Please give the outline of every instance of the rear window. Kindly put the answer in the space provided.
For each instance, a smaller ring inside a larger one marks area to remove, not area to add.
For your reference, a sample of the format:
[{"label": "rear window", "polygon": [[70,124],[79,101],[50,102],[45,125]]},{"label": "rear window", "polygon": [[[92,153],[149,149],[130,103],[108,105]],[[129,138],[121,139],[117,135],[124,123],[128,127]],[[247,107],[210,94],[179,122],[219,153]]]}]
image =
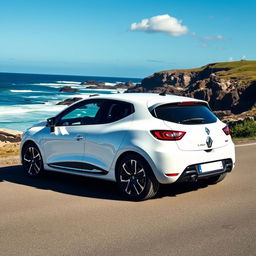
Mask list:
[{"label": "rear window", "polygon": [[206,124],[213,123],[217,121],[217,117],[215,116],[207,106],[200,104],[192,104],[194,105],[188,104],[189,105],[183,104],[178,104],[180,103],[176,104],[168,104],[159,106],[152,110],[151,113],[153,116],[159,119],[171,122],[189,125],[200,124]]}]

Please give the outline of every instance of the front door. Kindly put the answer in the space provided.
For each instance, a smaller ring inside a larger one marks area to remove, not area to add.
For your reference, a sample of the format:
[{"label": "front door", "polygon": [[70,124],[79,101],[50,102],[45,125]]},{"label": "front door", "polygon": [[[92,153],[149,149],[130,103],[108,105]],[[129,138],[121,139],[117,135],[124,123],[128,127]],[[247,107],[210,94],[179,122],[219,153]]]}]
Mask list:
[{"label": "front door", "polygon": [[50,127],[48,133],[44,137],[43,145],[45,154],[46,164],[52,168],[63,169],[78,171],[83,171],[87,169],[84,163],[84,156],[86,136],[86,126],[97,121],[101,116],[101,107],[104,103],[102,101],[98,101],[86,100],[88,101],[81,102],[72,106],[68,109],[62,114],[56,118],[56,125],[54,131],[50,133]]}]

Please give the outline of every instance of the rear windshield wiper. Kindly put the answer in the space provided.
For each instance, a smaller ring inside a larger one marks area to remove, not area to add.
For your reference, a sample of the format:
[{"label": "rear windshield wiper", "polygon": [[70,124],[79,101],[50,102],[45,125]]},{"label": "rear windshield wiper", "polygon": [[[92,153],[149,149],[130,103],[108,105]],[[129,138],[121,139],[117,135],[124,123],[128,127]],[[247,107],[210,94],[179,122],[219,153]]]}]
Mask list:
[{"label": "rear windshield wiper", "polygon": [[183,124],[190,123],[203,123],[205,119],[203,118],[189,118],[191,119],[186,119],[179,122]]}]

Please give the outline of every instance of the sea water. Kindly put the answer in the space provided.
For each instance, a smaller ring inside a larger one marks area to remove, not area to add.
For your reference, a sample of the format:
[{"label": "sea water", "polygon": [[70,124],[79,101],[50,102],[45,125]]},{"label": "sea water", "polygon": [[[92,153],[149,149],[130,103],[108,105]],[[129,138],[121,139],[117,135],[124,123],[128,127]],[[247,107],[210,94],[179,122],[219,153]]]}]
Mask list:
[{"label": "sea water", "polygon": [[[44,120],[55,115],[68,106],[56,105],[59,102],[68,98],[79,97],[85,98],[94,93],[102,94],[123,92],[115,89],[103,90],[95,90],[87,89],[80,83],[89,80],[93,80],[97,82],[104,82],[108,85],[114,85],[118,83],[132,81],[130,82],[138,83],[142,80],[134,78],[97,77],[83,76],[51,75],[29,74],[0,73],[0,128],[6,128],[23,131],[32,126],[33,124]],[[80,92],[76,93],[68,93],[58,91],[64,86],[70,86],[73,88],[79,89]]]}]

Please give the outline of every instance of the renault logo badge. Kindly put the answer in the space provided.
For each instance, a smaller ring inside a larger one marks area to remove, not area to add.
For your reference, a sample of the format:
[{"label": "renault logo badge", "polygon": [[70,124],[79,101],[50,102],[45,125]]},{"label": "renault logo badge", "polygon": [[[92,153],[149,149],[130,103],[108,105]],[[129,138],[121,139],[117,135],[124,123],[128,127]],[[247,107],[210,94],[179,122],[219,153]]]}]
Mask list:
[{"label": "renault logo badge", "polygon": [[206,143],[209,149],[210,147],[211,149],[213,141],[210,136],[207,136]]}]

